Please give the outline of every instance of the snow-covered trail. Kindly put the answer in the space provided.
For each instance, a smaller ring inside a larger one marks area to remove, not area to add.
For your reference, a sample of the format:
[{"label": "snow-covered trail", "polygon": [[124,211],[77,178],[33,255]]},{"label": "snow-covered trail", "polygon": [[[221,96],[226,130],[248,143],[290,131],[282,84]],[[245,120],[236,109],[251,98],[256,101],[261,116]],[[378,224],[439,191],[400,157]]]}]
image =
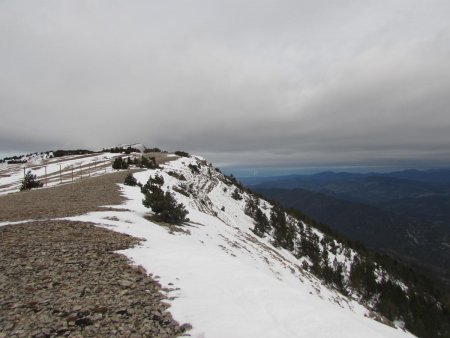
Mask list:
[{"label": "snow-covered trail", "polygon": [[[144,216],[150,211],[141,204],[143,196],[138,187],[121,186],[122,192],[128,200],[122,205],[113,207],[125,209],[121,211],[94,212],[68,219],[93,222],[119,232],[145,239],[140,246],[121,252],[158,278],[167,291],[171,306],[170,311],[176,320],[193,324],[192,337],[375,337],[413,337],[409,333],[382,324],[366,317],[368,310],[354,301],[348,299],[322,285],[320,281],[298,267],[299,261],[287,251],[274,248],[268,240],[254,236],[251,230],[254,222],[243,212],[244,202],[232,199],[230,189],[225,193],[226,184],[217,181],[190,197],[175,193],[176,198],[185,205],[189,212],[190,223],[180,228],[184,231],[173,231],[148,220]],[[200,177],[191,174],[188,165],[196,163],[196,158],[182,158],[165,165],[163,170],[150,170],[133,175],[143,184],[150,176],[158,172],[165,180],[164,189],[171,189],[181,181],[167,174],[171,170],[187,176],[186,184],[190,184],[194,187],[205,186]],[[208,199],[208,209],[199,208],[199,197]]]}]

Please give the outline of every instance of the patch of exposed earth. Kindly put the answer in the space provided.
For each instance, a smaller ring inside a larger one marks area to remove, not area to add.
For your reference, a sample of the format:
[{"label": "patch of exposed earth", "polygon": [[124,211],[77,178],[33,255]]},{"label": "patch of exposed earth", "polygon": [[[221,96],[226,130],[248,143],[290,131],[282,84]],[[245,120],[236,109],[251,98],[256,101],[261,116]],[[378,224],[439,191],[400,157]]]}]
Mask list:
[{"label": "patch of exposed earth", "polygon": [[100,206],[107,205],[114,205],[121,204],[124,199],[120,194],[116,183],[123,183],[124,179],[127,174],[124,170],[119,172],[111,173],[96,177],[85,178],[75,181],[74,183],[61,185],[50,188],[37,189],[8,194],[0,197],[0,221],[17,221],[33,219],[46,219],[60,217],[66,217],[84,214],[91,211],[106,210]]}]

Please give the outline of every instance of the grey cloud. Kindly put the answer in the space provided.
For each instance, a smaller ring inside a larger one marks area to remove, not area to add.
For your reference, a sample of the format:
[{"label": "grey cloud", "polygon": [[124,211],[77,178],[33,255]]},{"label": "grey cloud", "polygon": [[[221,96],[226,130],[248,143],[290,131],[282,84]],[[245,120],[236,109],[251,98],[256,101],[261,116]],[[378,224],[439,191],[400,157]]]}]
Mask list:
[{"label": "grey cloud", "polygon": [[97,148],[121,143],[138,142],[173,150],[180,148],[205,155],[219,165],[275,165],[280,166],[362,164],[426,163],[444,164],[449,162],[450,136],[449,92],[450,86],[450,29],[447,16],[450,6],[447,1],[365,1],[265,1],[134,1],[126,2],[104,1],[2,1],[0,7],[0,152],[41,150],[66,147],[84,147]]}]

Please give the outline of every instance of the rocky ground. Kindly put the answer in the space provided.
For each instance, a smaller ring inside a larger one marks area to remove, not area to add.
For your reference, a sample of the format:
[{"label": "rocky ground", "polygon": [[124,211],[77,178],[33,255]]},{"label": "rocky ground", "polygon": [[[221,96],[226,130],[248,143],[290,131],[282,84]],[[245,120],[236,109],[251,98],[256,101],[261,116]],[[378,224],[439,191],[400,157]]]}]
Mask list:
[{"label": "rocky ground", "polygon": [[156,276],[149,275],[141,268],[132,266],[125,256],[113,252],[138,244],[138,239],[87,223],[47,219],[80,214],[97,209],[101,205],[117,204],[123,201],[114,182],[123,182],[126,172],[121,172],[100,177],[82,180],[74,184],[8,195],[0,198],[0,221],[15,221],[27,219],[44,219],[40,221],[0,226],[0,337],[170,337],[182,335],[190,328],[189,324],[181,325],[175,321],[167,310],[168,306],[164,301],[164,295],[158,282]]},{"label": "rocky ground", "polygon": [[96,177],[84,178],[73,183],[47,188],[38,189],[8,194],[4,196],[0,196],[0,221],[16,221],[34,219],[45,219],[59,217],[65,217],[84,214],[90,211],[103,210],[100,206],[121,204],[123,199],[118,191],[117,183],[123,183],[124,179],[127,174],[125,170]]}]

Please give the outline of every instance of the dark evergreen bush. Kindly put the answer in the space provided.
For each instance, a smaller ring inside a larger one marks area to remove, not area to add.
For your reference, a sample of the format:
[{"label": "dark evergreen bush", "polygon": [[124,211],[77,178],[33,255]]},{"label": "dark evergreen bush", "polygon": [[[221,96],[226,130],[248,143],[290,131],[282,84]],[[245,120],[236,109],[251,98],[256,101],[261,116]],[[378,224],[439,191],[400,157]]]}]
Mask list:
[{"label": "dark evergreen bush", "polygon": [[192,173],[194,174],[198,174],[200,173],[200,169],[198,165],[189,164],[188,166]]},{"label": "dark evergreen bush", "polygon": [[31,171],[28,171],[25,176],[22,182],[20,189],[20,191],[27,190],[34,188],[42,187],[43,185],[43,183],[41,181],[37,180],[36,175],[32,174]]},{"label": "dark evergreen bush", "polygon": [[155,148],[151,148],[147,149],[144,150],[144,153],[146,153],[159,152],[157,153],[161,152],[161,149],[156,147]]},{"label": "dark evergreen bush", "polygon": [[138,182],[137,181],[131,173],[129,173],[126,177],[124,181],[124,184],[130,186],[136,186]]},{"label": "dark evergreen bush", "polygon": [[242,196],[240,194],[238,189],[235,189],[231,196],[233,199],[238,200],[242,200]]},{"label": "dark evergreen bush", "polygon": [[173,190],[187,197],[191,196],[190,195],[190,194],[186,189],[185,185],[181,185],[179,186],[175,186],[174,185]]},{"label": "dark evergreen bush", "polygon": [[160,187],[164,184],[164,178],[160,175],[156,174],[154,178],[150,177],[149,180],[150,184],[156,185]]},{"label": "dark evergreen bush", "polygon": [[189,153],[182,151],[175,151],[175,155],[182,157],[188,157],[190,156]]},{"label": "dark evergreen bush", "polygon": [[174,171],[168,171],[170,172],[166,172],[171,176],[174,177],[181,181],[186,181],[186,177],[181,173],[178,173]]},{"label": "dark evergreen bush", "polygon": [[274,241],[274,245],[284,247],[286,248],[286,244],[288,241],[292,241],[292,238],[288,238],[287,222],[285,212],[280,208],[274,208],[272,210],[270,219],[270,223],[274,230],[274,235],[273,233]]},{"label": "dark evergreen bush", "polygon": [[118,157],[113,161],[112,168],[115,169],[128,169],[129,165],[127,160],[123,160],[122,157]]},{"label": "dark evergreen bush", "polygon": [[116,157],[112,164],[112,168],[117,170],[122,168],[122,159],[121,157],[117,157],[117,159]]},{"label": "dark evergreen bush", "polygon": [[141,159],[140,163],[140,167],[144,167],[150,169],[155,169],[159,168],[159,167],[156,162],[156,158],[155,157],[151,157],[149,158],[146,156],[142,156]]},{"label": "dark evergreen bush", "polygon": [[257,236],[262,237],[263,237],[266,232],[268,231],[269,227],[269,222],[267,216],[258,208],[257,208],[254,219],[255,221],[255,225],[253,231]]},{"label": "dark evergreen bush", "polygon": [[245,214],[253,218],[255,218],[255,214],[259,209],[258,204],[259,206],[259,200],[258,198],[254,196],[251,196],[247,199],[245,208],[244,210]]},{"label": "dark evergreen bush", "polygon": [[183,204],[177,202],[170,192],[164,192],[161,188],[164,182],[163,177],[157,175],[153,178],[150,178],[146,184],[141,188],[145,196],[143,201],[143,205],[151,209],[161,221],[174,224],[181,224],[190,220],[186,217],[188,213]]}]

